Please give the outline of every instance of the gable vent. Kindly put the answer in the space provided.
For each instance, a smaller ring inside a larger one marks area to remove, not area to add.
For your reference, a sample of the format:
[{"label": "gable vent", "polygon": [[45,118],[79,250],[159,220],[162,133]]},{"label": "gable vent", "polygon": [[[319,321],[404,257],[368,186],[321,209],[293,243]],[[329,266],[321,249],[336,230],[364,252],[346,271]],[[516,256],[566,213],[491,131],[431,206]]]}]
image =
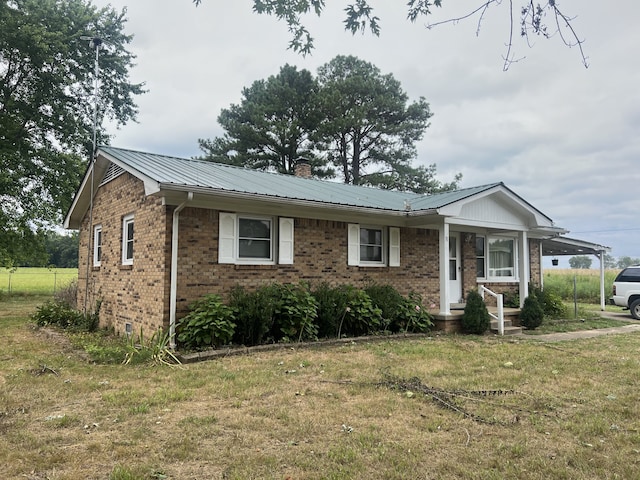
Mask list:
[{"label": "gable vent", "polygon": [[100,185],[103,185],[114,179],[126,171],[123,168],[113,163],[111,163],[108,168],[106,172]]}]

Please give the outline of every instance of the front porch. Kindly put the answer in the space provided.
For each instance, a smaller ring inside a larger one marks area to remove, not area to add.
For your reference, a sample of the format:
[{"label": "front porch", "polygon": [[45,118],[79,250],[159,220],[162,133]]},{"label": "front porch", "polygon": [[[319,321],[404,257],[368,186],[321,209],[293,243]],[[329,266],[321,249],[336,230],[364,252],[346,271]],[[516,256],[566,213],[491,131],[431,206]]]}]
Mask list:
[{"label": "front porch", "polygon": [[[464,304],[455,304],[451,306],[451,310],[449,314],[442,314],[436,310],[432,310],[431,313],[435,327],[435,330],[447,333],[458,333],[462,331],[462,319],[464,311]],[[518,308],[510,308],[506,307],[503,309],[504,319],[504,334],[507,335],[522,333],[522,329],[519,322],[519,315],[521,310]],[[490,333],[498,333],[498,328],[497,321],[491,318]],[[487,308],[490,313],[495,315],[497,312],[497,307],[488,306]]]}]

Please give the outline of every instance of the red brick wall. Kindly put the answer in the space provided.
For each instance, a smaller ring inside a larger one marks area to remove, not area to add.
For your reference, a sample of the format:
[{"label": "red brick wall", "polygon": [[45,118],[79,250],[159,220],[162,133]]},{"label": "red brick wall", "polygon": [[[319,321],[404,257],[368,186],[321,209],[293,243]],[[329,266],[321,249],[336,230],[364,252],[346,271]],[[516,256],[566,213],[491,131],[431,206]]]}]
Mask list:
[{"label": "red brick wall", "polygon": [[[144,196],[143,183],[126,173],[99,188],[94,199],[93,225],[88,229],[89,217],[88,211],[83,221],[79,236],[79,246],[78,307],[83,310],[87,283],[87,255],[90,263],[89,273],[87,310],[93,311],[96,301],[102,301],[100,312],[100,326],[112,327],[119,333],[124,332],[125,323],[131,323],[134,333],[139,334],[141,327],[148,336],[163,325],[168,317],[169,270],[167,262],[170,257],[170,232],[166,210],[159,199]],[[122,265],[122,218],[129,214],[134,214],[134,260],[131,266]],[[93,267],[93,246],[89,252],[87,242],[93,235],[93,226],[102,224],[102,259],[100,267]]]},{"label": "red brick wall", "polygon": [[403,294],[415,291],[421,294],[425,302],[438,302],[439,295],[438,260],[438,232],[424,229],[401,229],[401,267],[356,267],[347,265],[347,222],[341,222],[295,218],[294,261],[293,265],[246,265],[218,264],[218,211],[192,208],[185,208],[180,215],[180,228],[178,290],[178,318],[186,313],[190,302],[207,293],[217,293],[225,297],[236,284],[251,289],[273,282],[308,282],[314,287],[325,281],[333,285],[349,283],[358,286],[364,286],[371,282],[391,284]]}]

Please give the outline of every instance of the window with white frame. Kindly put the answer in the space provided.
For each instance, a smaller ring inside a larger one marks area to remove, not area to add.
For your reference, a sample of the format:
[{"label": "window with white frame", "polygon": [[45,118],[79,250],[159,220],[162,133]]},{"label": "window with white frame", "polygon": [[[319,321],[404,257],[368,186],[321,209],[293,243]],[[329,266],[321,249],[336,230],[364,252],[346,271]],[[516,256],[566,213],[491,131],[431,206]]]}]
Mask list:
[{"label": "window with white frame", "polygon": [[294,220],[290,218],[278,218],[221,212],[219,218],[219,263],[252,264],[293,264],[293,258]]},{"label": "window with white frame", "polygon": [[122,240],[122,265],[133,265],[134,245],[134,216],[135,215],[131,214],[123,217]]},{"label": "window with white frame", "polygon": [[370,226],[355,224],[348,224],[348,264],[355,266],[399,266],[400,262],[400,229],[393,227]]},{"label": "window with white frame", "polygon": [[512,281],[517,279],[517,245],[515,237],[499,236],[476,236],[476,249],[477,277],[497,281]]},{"label": "window with white frame", "polygon": [[94,226],[93,239],[93,265],[97,267],[101,266],[102,246],[102,227],[103,226],[99,225]]}]

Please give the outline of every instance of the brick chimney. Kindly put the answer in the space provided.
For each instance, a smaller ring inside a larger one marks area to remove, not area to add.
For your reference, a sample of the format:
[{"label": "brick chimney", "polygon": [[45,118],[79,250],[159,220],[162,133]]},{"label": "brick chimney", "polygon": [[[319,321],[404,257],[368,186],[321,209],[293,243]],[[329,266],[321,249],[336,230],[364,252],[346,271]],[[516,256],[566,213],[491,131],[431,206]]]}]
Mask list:
[{"label": "brick chimney", "polygon": [[311,178],[312,176],[311,166],[305,158],[301,158],[296,161],[295,169],[294,172],[295,176],[305,178]]}]

